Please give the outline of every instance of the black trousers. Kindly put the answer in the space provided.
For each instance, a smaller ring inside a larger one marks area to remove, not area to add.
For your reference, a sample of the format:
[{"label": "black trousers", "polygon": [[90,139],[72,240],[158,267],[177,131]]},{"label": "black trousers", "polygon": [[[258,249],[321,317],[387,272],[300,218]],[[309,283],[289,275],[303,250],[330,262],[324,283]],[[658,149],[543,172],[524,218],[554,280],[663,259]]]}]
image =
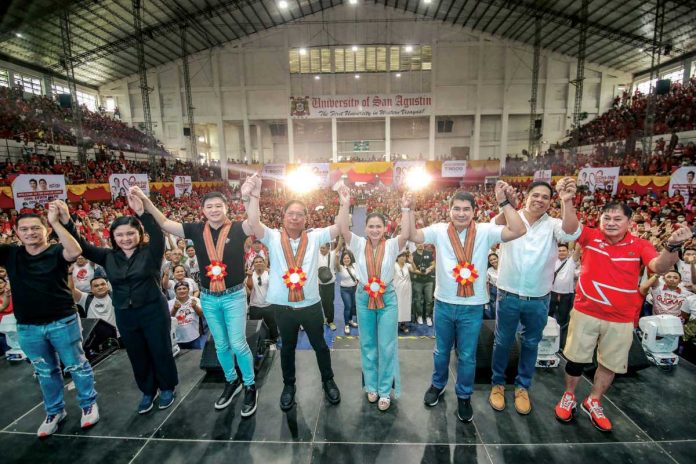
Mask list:
[{"label": "black trousers", "polygon": [[125,309],[119,309],[115,311],[117,325],[127,352],[138,387],[143,394],[154,395],[158,390],[173,390],[178,383],[178,374],[172,351],[172,345],[170,333],[171,321],[166,300],[162,295],[159,300],[140,307]]},{"label": "black trousers", "polygon": [[275,320],[275,315],[272,306],[262,307],[250,306],[248,312],[250,320],[256,320],[263,319],[265,323],[269,330],[269,336],[272,340],[276,340],[279,335],[278,326]]},{"label": "black trousers", "polygon": [[550,294],[549,315],[556,319],[561,328],[561,347],[564,347],[569,321],[570,315],[574,302],[574,293],[562,294],[551,292]]},{"label": "black trousers", "polygon": [[295,360],[295,353],[299,328],[302,325],[314,350],[323,383],[334,378],[334,374],[331,365],[330,351],[325,341],[323,328],[324,320],[321,303],[317,303],[310,306],[297,309],[286,306],[272,305],[282,341],[281,354],[281,366],[283,374],[284,385],[294,385],[296,381]]},{"label": "black trousers", "polygon": [[335,282],[328,284],[319,284],[319,290],[324,316],[328,324],[333,323],[334,321],[335,305],[334,307],[335,293]]}]

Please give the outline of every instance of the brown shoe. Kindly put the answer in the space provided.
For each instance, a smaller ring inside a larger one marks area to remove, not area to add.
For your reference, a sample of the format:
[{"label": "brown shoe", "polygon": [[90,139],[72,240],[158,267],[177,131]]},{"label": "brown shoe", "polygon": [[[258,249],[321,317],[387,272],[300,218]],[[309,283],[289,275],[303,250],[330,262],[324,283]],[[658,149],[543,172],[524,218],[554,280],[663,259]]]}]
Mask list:
[{"label": "brown shoe", "polygon": [[524,388],[515,388],[515,409],[519,414],[526,415],[530,413],[532,409],[531,403],[529,397],[528,391]]},{"label": "brown shoe", "polygon": [[499,411],[504,410],[505,406],[504,385],[493,385],[489,397],[489,402],[493,409]]}]

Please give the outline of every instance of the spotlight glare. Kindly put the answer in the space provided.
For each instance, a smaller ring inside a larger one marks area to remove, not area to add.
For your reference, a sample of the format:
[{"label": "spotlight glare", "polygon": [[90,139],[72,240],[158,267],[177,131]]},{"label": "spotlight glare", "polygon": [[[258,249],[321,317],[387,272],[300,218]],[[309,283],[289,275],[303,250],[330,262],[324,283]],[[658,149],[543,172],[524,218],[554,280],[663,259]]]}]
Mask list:
[{"label": "spotlight glare", "polygon": [[413,46],[409,45],[407,45],[406,47],[405,45],[405,50],[407,53],[411,53],[413,50]]},{"label": "spotlight glare", "polygon": [[395,77],[398,78],[402,77],[401,76],[401,73],[396,73]]},{"label": "spotlight glare", "polygon": [[360,79],[360,75],[358,74],[356,74],[355,77],[355,79]]},{"label": "spotlight glare", "polygon": [[314,78],[316,80],[320,80],[321,77],[319,75],[315,75]]},{"label": "spotlight glare", "polygon": [[321,180],[308,168],[300,167],[299,168],[289,173],[285,177],[285,184],[288,189],[298,193],[307,193],[318,188]]},{"label": "spotlight glare", "polygon": [[432,0],[424,0],[424,4],[430,4]]},{"label": "spotlight glare", "polygon": [[307,54],[307,52],[306,48],[300,48],[299,50],[299,54],[303,56]]},{"label": "spotlight glare", "polygon": [[414,191],[421,190],[425,188],[429,185],[433,178],[422,168],[414,168],[409,170],[404,179],[404,183],[409,189]]},{"label": "spotlight glare", "polygon": [[353,52],[357,52],[358,50],[358,46],[355,45],[351,47],[351,49]]},{"label": "spotlight glare", "polygon": [[278,5],[279,8],[283,9],[287,9],[288,7],[288,2],[285,0],[279,0]]},{"label": "spotlight glare", "polygon": [[349,0],[349,3],[352,5],[357,5],[358,1],[356,0]]},{"label": "spotlight glare", "polygon": [[23,35],[20,33],[16,33],[16,37],[19,38],[23,38]]}]

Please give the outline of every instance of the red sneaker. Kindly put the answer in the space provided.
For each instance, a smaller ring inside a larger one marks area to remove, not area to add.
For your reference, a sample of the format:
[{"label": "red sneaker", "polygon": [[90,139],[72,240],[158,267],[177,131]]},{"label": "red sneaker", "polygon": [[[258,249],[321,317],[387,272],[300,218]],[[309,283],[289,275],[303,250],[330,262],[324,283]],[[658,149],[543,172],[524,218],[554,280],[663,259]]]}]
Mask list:
[{"label": "red sneaker", "polygon": [[557,419],[564,422],[570,422],[574,418],[576,411],[576,399],[573,393],[566,391],[563,395],[560,401],[555,408],[555,414]]},{"label": "red sneaker", "polygon": [[588,414],[594,426],[599,430],[605,432],[610,432],[612,429],[612,425],[609,419],[604,414],[601,406],[599,400],[589,397],[582,402],[581,406],[582,410]]}]

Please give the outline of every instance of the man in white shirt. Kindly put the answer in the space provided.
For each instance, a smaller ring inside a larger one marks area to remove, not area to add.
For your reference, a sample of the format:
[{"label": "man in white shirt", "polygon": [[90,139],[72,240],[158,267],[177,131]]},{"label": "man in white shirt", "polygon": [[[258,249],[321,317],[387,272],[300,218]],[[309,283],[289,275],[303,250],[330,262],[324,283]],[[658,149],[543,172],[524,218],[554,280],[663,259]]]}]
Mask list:
[{"label": "man in white shirt", "polygon": [[470,398],[473,392],[478,338],[483,318],[484,306],[489,300],[486,277],[489,250],[495,244],[516,239],[526,233],[524,224],[506,197],[513,194],[512,188],[502,181],[497,181],[495,188],[497,201],[507,220],[506,226],[489,223],[475,223],[476,199],[471,193],[460,191],[454,194],[450,201],[450,223],[438,223],[420,230],[415,227],[415,215],[411,214],[411,240],[417,244],[425,242],[434,244],[436,248],[436,279],[434,312],[435,316],[434,324],[436,337],[432,383],[424,397],[424,403],[431,407],[437,405],[449,378],[450,354],[454,345],[457,349],[458,357],[455,391],[458,399],[458,418],[464,422],[469,422],[474,418]]},{"label": "man in white shirt", "polygon": [[[336,251],[330,249],[330,242],[320,246],[320,252],[318,256],[318,264],[317,262],[319,281],[319,292],[326,323],[332,331],[336,331],[336,326],[334,322],[334,318],[335,308],[334,304],[335,296],[335,269]],[[329,275],[329,272],[331,276],[330,280],[322,281],[322,274]]]},{"label": "man in white shirt", "polygon": [[115,314],[107,280],[102,277],[94,277],[90,283],[90,292],[83,292],[75,286],[71,287],[74,301],[84,309],[87,318],[101,319],[108,323],[116,329],[116,323]]},{"label": "man in white shirt", "polygon": [[652,315],[668,314],[682,318],[682,312],[688,312],[689,305],[685,302],[692,293],[687,290],[681,282],[682,277],[678,271],[674,270],[670,270],[662,277],[655,273],[651,277],[641,284],[640,289],[641,293],[645,295],[649,293],[652,298],[653,304]]},{"label": "man in white shirt", "polygon": [[90,283],[95,274],[94,269],[94,265],[82,256],[79,256],[72,268],[72,276],[75,287],[83,293],[88,293],[91,291],[90,287]]},{"label": "man in white shirt", "polygon": [[348,221],[348,211],[350,200],[350,193],[346,185],[339,188],[340,207],[333,226],[306,231],[307,211],[305,204],[298,200],[289,200],[282,209],[283,226],[280,230],[267,228],[260,220],[259,197],[261,190],[261,178],[252,175],[242,189],[242,199],[248,198],[247,221],[252,233],[268,248],[270,260],[270,276],[267,300],[272,305],[282,340],[281,359],[284,386],[280,400],[281,411],[289,411],[295,403],[296,384],[295,369],[295,352],[299,329],[303,327],[316,354],[326,399],[331,404],[339,404],[340,392],[334,380],[330,351],[324,338],[324,317],[319,294],[317,256],[321,245],[331,241],[339,235],[342,221]]},{"label": "man in white shirt", "polygon": [[681,279],[682,283],[686,289],[692,292],[696,291],[696,286],[694,283],[694,279],[696,279],[696,248],[688,247],[683,251],[683,260],[679,260],[677,264],[677,269],[681,275]]},{"label": "man in white shirt", "polygon": [[[502,244],[500,251],[495,339],[492,361],[492,386],[489,401],[494,410],[501,411],[505,408],[505,373],[509,360],[509,352],[521,323],[520,351],[515,388],[515,409],[520,414],[529,414],[532,408],[528,393],[534,373],[539,343],[548,320],[550,294],[558,255],[558,243],[575,240],[581,233],[581,228],[574,205],[576,190],[575,179],[563,177],[556,185],[561,202],[562,219],[551,218],[547,213],[553,197],[553,188],[547,183],[542,181],[532,182],[528,188],[524,208],[515,212],[525,225],[527,232],[522,239]],[[499,214],[493,222],[504,225],[508,219]]]},{"label": "man in white shirt", "polygon": [[564,243],[558,243],[558,258],[555,266],[553,283],[550,296],[549,315],[555,318],[561,328],[561,349],[563,347],[571,310],[573,305],[575,293],[575,275],[578,268],[580,247],[576,245],[575,252],[571,255],[568,248],[568,244]]},{"label": "man in white shirt", "polygon": [[247,288],[250,293],[249,310],[248,309],[249,319],[254,320],[263,319],[269,330],[269,341],[276,344],[278,337],[278,327],[270,303],[267,302],[267,296],[269,281],[269,274],[266,267],[266,262],[264,257],[259,255],[254,258],[253,263],[253,269],[248,276],[246,282]]}]

